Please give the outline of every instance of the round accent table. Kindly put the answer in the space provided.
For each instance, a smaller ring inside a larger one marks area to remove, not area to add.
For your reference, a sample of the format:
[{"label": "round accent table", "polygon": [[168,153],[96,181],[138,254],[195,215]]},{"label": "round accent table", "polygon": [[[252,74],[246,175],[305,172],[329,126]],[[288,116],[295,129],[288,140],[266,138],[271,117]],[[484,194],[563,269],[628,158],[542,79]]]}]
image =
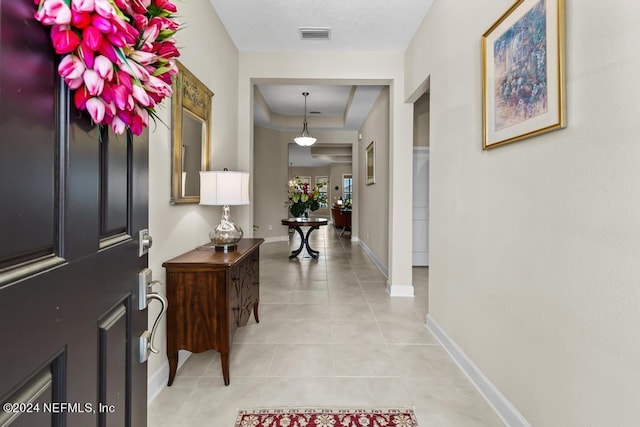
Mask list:
[{"label": "round accent table", "polygon": [[[297,257],[302,251],[305,246],[307,251],[312,258],[317,259],[319,255],[319,251],[312,249],[309,244],[309,237],[312,231],[328,224],[328,219],[324,218],[317,218],[312,217],[308,218],[290,218],[282,219],[282,224],[292,228],[297,231],[300,236],[301,240],[299,248],[291,252],[289,259]],[[300,227],[310,227],[306,234],[306,236]]]}]

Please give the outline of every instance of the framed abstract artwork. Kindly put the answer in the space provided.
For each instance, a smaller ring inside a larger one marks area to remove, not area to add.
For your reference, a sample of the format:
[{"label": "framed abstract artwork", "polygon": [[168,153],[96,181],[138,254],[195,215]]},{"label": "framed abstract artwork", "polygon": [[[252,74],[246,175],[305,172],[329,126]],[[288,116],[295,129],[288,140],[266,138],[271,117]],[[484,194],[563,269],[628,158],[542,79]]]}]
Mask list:
[{"label": "framed abstract artwork", "polygon": [[367,146],[366,151],[366,158],[365,162],[366,172],[366,185],[371,185],[375,183],[375,141],[371,141],[371,143]]},{"label": "framed abstract artwork", "polygon": [[482,35],[483,103],[483,149],[489,149],[550,131],[565,127],[565,53],[564,0],[519,0]]}]

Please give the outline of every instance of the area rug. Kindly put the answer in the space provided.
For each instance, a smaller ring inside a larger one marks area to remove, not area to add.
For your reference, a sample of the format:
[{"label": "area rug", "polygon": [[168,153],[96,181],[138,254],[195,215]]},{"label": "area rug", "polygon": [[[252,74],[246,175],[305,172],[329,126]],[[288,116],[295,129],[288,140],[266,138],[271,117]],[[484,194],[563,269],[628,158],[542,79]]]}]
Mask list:
[{"label": "area rug", "polygon": [[235,427],[415,427],[419,425],[412,409],[290,409],[268,409],[240,410]]}]

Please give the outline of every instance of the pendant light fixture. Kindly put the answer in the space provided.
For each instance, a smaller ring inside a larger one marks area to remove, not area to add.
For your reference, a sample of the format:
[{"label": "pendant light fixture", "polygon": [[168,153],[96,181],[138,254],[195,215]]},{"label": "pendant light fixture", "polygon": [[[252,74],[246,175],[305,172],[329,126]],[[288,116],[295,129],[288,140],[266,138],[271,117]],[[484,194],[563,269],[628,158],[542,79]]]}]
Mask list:
[{"label": "pendant light fixture", "polygon": [[309,94],[307,91],[302,93],[305,99],[304,110],[304,118],[302,134],[294,138],[295,143],[301,146],[310,146],[314,144],[317,140],[317,139],[309,135],[306,114],[307,110],[307,106],[306,101]]}]

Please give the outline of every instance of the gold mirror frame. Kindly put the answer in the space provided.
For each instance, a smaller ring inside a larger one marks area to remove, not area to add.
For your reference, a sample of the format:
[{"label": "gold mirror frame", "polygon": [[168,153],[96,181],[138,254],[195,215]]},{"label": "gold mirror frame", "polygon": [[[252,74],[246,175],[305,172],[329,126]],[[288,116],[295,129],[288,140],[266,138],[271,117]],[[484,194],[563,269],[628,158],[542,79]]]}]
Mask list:
[{"label": "gold mirror frame", "polygon": [[[210,134],[211,108],[213,93],[181,63],[176,61],[179,73],[174,80],[172,87],[173,92],[172,101],[172,153],[171,204],[199,203],[199,171],[210,169]],[[200,136],[200,144],[196,141],[198,132]]]}]

